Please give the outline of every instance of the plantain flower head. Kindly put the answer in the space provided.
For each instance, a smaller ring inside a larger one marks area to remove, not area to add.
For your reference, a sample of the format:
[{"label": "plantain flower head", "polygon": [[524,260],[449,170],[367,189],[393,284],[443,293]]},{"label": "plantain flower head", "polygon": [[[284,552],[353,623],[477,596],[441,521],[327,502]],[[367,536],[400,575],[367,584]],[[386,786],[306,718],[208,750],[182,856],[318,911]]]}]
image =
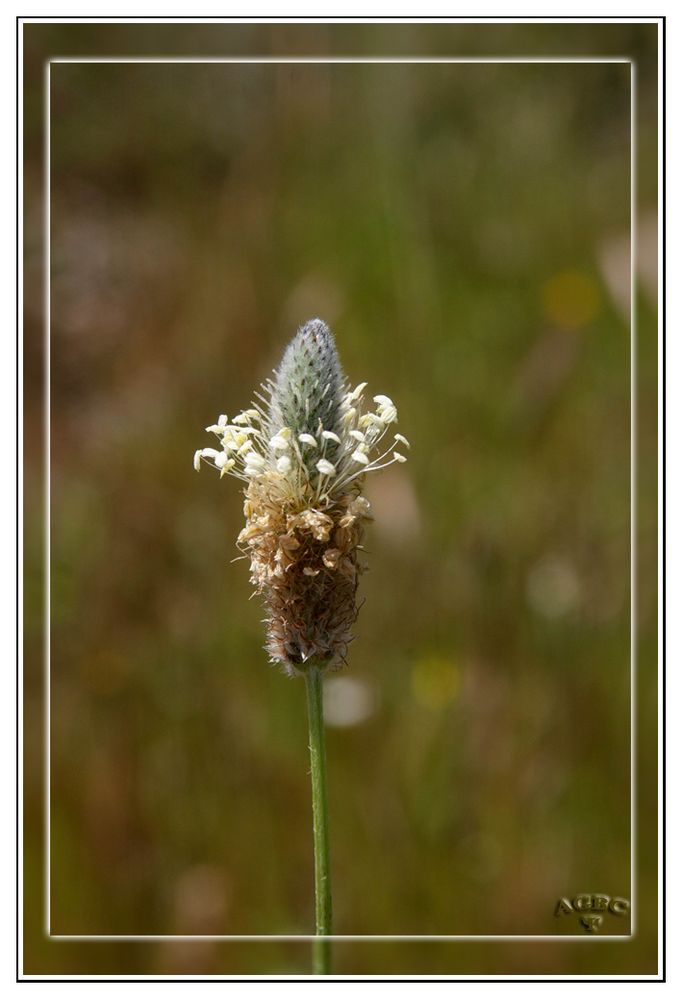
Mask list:
[{"label": "plantain flower head", "polygon": [[252,582],[264,600],[267,613],[267,649],[272,662],[280,662],[288,674],[300,673],[310,661],[333,668],[344,662],[358,610],[356,594],[362,565],[359,558],[365,524],[371,519],[370,506],[362,491],[365,475],[397,462],[406,462],[407,439],[394,431],[398,412],[390,397],[376,394],[374,410],[364,410],[365,382],[352,389],[342,371],[332,332],[321,319],[313,319],[303,325],[289,344],[273,380],[266,380],[252,405],[229,420],[225,413],[205,429],[216,437],[218,446],[198,449],[193,457],[196,470],[205,464],[244,482],[246,524],[236,544],[250,560]]}]

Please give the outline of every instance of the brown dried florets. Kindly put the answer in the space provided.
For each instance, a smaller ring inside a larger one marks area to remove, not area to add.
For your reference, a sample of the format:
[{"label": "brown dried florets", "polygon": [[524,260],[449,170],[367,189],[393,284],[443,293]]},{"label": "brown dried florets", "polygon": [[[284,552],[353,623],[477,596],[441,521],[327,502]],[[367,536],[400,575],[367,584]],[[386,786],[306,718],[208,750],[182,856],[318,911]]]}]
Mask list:
[{"label": "brown dried florets", "polygon": [[238,544],[251,560],[251,581],[264,599],[267,612],[267,649],[272,661],[282,663],[287,673],[296,674],[310,659],[335,669],[344,661],[358,611],[356,598],[359,574],[364,568],[358,557],[365,522],[371,519],[368,500],[356,493],[345,493],[324,509],[312,506],[296,509],[282,502],[282,497],[274,482],[269,490],[268,478],[258,478],[249,483],[245,505],[246,525],[238,539]]}]

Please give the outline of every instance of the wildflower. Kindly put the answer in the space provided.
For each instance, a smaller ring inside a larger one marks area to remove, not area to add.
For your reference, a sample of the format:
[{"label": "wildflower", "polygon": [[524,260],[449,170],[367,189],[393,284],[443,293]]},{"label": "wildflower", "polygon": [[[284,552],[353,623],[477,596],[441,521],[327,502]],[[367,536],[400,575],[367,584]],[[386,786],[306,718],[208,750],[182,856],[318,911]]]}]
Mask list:
[{"label": "wildflower", "polygon": [[289,674],[298,673],[309,660],[325,667],[337,667],[344,661],[357,611],[356,595],[361,564],[358,555],[365,523],[371,519],[369,502],[361,494],[365,475],[407,458],[398,448],[410,445],[402,434],[393,434],[388,445],[384,439],[398,418],[395,403],[385,395],[374,396],[375,411],[363,412],[365,382],[352,389],[343,374],[332,333],[324,322],[315,318],[302,326],[288,346],[273,380],[266,381],[251,408],[240,412],[229,421],[224,413],[207,430],[218,438],[221,450],[206,447],[195,451],[193,465],[198,470],[203,462],[245,483],[245,526],[238,538],[238,546],[250,558],[252,583],[264,598],[267,611],[267,649],[273,662],[280,662]]}]

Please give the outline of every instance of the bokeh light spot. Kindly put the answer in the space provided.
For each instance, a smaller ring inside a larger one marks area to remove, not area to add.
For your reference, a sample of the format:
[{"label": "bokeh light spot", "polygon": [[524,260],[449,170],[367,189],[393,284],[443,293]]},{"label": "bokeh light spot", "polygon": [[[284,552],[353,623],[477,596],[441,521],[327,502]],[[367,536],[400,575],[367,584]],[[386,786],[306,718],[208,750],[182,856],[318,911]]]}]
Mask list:
[{"label": "bokeh light spot", "polygon": [[331,677],[325,681],[324,694],[324,714],[326,724],[333,727],[346,728],[361,724],[367,720],[373,713],[375,709],[375,698],[372,690],[367,682],[357,678],[347,677]]}]

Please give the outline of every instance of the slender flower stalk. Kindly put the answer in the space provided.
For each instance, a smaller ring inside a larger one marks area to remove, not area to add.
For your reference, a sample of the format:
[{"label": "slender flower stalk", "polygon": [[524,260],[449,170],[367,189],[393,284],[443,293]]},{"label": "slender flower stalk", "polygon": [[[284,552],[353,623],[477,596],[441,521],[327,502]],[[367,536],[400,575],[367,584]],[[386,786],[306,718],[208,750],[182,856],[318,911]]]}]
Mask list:
[{"label": "slender flower stalk", "polygon": [[316,939],[313,945],[313,973],[318,974],[329,974],[331,970],[331,942],[324,937],[332,933],[332,901],[330,875],[329,827],[327,792],[327,781],[322,688],[322,672],[318,664],[310,664],[306,672],[306,683],[309,725],[309,743],[310,749],[314,850],[315,910]]},{"label": "slender flower stalk", "polygon": [[[344,664],[358,610],[357,596],[358,577],[365,568],[359,557],[366,523],[371,520],[370,506],[362,491],[365,475],[406,459],[407,439],[392,429],[398,418],[395,405],[387,395],[374,395],[375,410],[364,409],[365,382],[352,389],[342,371],[332,333],[323,321],[314,318],[300,328],[286,350],[278,370],[262,386],[251,406],[229,419],[226,413],[205,430],[216,436],[218,447],[204,447],[194,453],[194,468],[207,464],[244,482],[246,524],[236,544],[250,561],[252,583],[266,604],[267,648],[271,661],[280,664],[289,676],[305,675],[308,701],[313,803],[316,901],[316,935],[331,934],[331,904],[324,729],[322,711],[322,675]],[[314,948],[315,972],[329,973],[329,942],[322,940]]]}]

